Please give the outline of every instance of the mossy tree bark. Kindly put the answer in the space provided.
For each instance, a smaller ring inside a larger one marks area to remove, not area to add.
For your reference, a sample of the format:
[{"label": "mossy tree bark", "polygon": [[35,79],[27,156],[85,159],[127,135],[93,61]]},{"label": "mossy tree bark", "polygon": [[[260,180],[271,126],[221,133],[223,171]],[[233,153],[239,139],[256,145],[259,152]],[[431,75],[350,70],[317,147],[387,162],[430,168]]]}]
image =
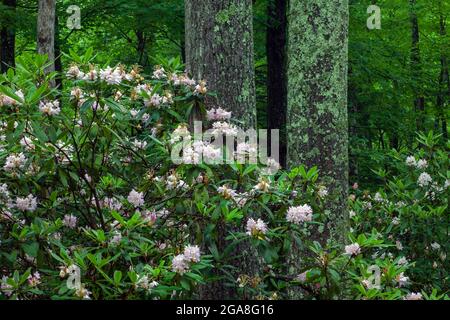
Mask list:
[{"label": "mossy tree bark", "polygon": [[327,228],[332,236],[342,237],[345,229],[348,186],[348,134],[347,101],[348,43],[348,0],[319,0],[313,1],[291,0],[288,11],[288,59],[287,63],[288,95],[287,127],[288,137],[288,166],[292,167],[303,164],[309,168],[317,164],[321,182],[330,190],[326,201],[329,217]]},{"label": "mossy tree bark", "polygon": [[[51,64],[46,68],[45,72],[48,73],[55,71],[55,30],[56,8],[56,0],[39,0],[38,3],[37,35],[37,52],[40,54],[44,54],[48,55],[48,59]],[[52,85],[55,86],[55,82],[53,81]]]},{"label": "mossy tree bark", "polygon": [[255,127],[256,123],[256,101],[254,75],[252,6],[252,0],[206,0],[202,1],[189,0],[185,2],[185,39],[186,63],[188,72],[197,80],[203,79],[207,81],[208,89],[217,93],[217,98],[207,98],[207,107],[220,106],[233,112],[233,117],[242,122],[242,126],[246,128]]},{"label": "mossy tree bark", "polygon": [[[187,71],[197,80],[206,80],[209,91],[215,92],[218,97],[208,97],[206,101],[207,107],[221,107],[233,112],[233,118],[240,122],[242,129],[256,128],[256,102],[254,72],[252,0],[186,0],[185,5],[185,47]],[[221,279],[200,288],[199,294],[201,299],[236,299],[238,286],[236,280],[239,275],[257,276],[260,264],[257,260],[255,251],[247,243],[241,245],[228,255],[226,263],[232,265],[233,269],[226,272],[220,272],[220,262],[216,260],[216,269],[212,270],[211,276]],[[219,221],[216,226],[213,239],[221,255],[228,243],[225,239],[231,227]],[[208,251],[209,241],[205,238],[204,249]],[[194,107],[193,114],[196,119],[200,116]],[[224,285],[227,281],[229,286]]]}]

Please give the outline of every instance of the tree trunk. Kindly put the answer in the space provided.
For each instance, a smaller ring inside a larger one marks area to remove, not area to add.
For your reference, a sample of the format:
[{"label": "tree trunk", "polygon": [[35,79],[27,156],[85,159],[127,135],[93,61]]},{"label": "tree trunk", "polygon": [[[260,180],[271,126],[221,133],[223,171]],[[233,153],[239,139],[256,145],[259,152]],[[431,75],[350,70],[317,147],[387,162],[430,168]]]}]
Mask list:
[{"label": "tree trunk", "polygon": [[[55,20],[56,0],[38,0],[38,10],[37,33],[37,52],[40,54],[45,54],[48,56],[48,60],[50,64],[45,70],[45,74],[55,71]],[[53,82],[53,86],[55,85]]]},{"label": "tree trunk", "polygon": [[288,166],[293,167],[303,164],[308,167],[318,165],[320,178],[329,190],[326,205],[329,211],[329,223],[327,227],[332,235],[342,238],[345,228],[348,187],[348,131],[347,106],[348,37],[348,0],[319,0],[313,1],[291,0],[288,11],[288,56],[287,67],[288,89],[287,117],[288,145]]},{"label": "tree trunk", "polygon": [[423,130],[424,126],[424,119],[425,100],[422,94],[422,89],[420,85],[421,79],[421,61],[419,41],[420,41],[419,29],[417,13],[416,8],[416,0],[410,0],[410,14],[412,43],[411,46],[411,71],[413,84],[414,102],[414,109],[417,115],[417,130]]},{"label": "tree trunk", "polygon": [[[206,102],[208,108],[219,106],[233,112],[233,118],[241,122],[239,126],[246,129],[256,127],[256,102],[254,72],[253,46],[252,1],[248,0],[206,0],[202,1],[194,0],[186,0],[185,5],[185,46],[187,71],[197,80],[206,80],[209,91],[215,92],[218,97],[207,97]],[[257,276],[260,264],[257,260],[255,251],[246,243],[238,246],[235,251],[230,254],[231,264],[237,269],[228,274],[227,282],[235,285],[227,288],[223,279],[226,275],[217,268],[212,271],[211,276],[223,278],[199,289],[200,299],[224,299],[237,298],[237,287],[236,280],[241,273],[252,277]],[[221,254],[228,243],[224,240],[230,230],[229,226],[219,222],[216,227],[216,244]],[[193,110],[194,115],[198,110]]]},{"label": "tree trunk", "polygon": [[[446,51],[441,49],[441,54],[440,59],[441,69],[439,79],[439,90],[437,100],[437,109],[438,111],[437,122],[439,125],[439,117],[441,121],[441,128],[444,140],[444,143],[448,141],[447,121],[445,111],[450,99],[450,83],[448,65]],[[446,33],[446,29],[445,20],[442,13],[442,4],[443,3],[439,2],[440,30],[440,36],[445,40]]]},{"label": "tree trunk", "polygon": [[268,70],[267,79],[267,113],[268,129],[280,129],[280,148],[279,152],[280,160],[280,164],[286,168],[286,155],[287,151],[286,140],[287,83],[286,74],[286,37],[287,21],[286,12],[288,0],[269,0],[268,7],[268,13],[266,46]]},{"label": "tree trunk", "polygon": [[248,0],[206,0],[202,1],[188,0],[185,3],[186,60],[187,70],[197,81],[203,79],[207,81],[208,90],[216,92],[218,98],[208,97],[206,102],[208,107],[220,106],[233,112],[233,118],[241,121],[244,128],[254,128],[256,124],[256,101],[254,75],[252,1]]},{"label": "tree trunk", "polygon": [[62,84],[63,84],[62,72],[63,70],[61,55],[61,40],[59,36],[59,30],[58,17],[56,14],[55,19],[55,44],[54,48],[55,54],[55,70],[59,73],[56,77],[55,80],[56,88],[58,88],[61,92],[63,88]]},{"label": "tree trunk", "polygon": [[[0,48],[0,68],[1,74],[5,72],[11,67],[15,68],[15,33],[14,18],[8,16],[3,22],[0,32],[1,45]],[[10,7],[11,11],[15,11],[16,7],[16,0],[3,0],[3,4]]]},{"label": "tree trunk", "polygon": [[148,58],[146,50],[146,45],[147,39],[145,34],[143,30],[138,30],[136,31],[137,41],[137,51],[139,56],[138,59],[138,64],[144,67],[146,67]]}]

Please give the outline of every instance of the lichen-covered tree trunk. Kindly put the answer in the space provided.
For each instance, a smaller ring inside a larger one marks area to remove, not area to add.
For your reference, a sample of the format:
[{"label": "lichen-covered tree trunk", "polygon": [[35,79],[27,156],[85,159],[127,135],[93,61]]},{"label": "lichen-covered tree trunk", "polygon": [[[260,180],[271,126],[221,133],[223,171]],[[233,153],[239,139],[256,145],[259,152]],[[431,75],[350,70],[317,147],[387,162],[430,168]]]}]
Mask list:
[{"label": "lichen-covered tree trunk", "polygon": [[[326,232],[312,234],[315,239],[323,243],[328,236],[344,239],[347,216],[348,170],[348,131],[347,108],[348,36],[348,0],[317,0],[313,1],[291,0],[288,9],[287,71],[288,87],[287,115],[288,155],[288,167],[294,167],[302,164],[308,167],[318,165],[320,181],[330,190],[326,200],[327,219]],[[287,272],[292,275],[298,274],[302,265],[302,253],[294,242],[288,255]],[[302,298],[300,290],[290,290],[290,298]]]},{"label": "lichen-covered tree trunk", "polygon": [[38,3],[37,35],[37,52],[40,54],[44,54],[48,55],[48,59],[50,64],[45,70],[46,74],[55,71],[55,67],[54,63],[55,59],[55,20],[56,0],[39,0]]},{"label": "lichen-covered tree trunk", "polygon": [[329,218],[331,235],[341,236],[345,225],[346,207],[348,184],[348,130],[347,107],[348,35],[348,0],[317,0],[313,1],[291,0],[288,13],[288,59],[287,66],[288,88],[288,120],[287,124],[288,138],[288,166],[292,167],[302,164],[308,167],[318,165],[320,180],[330,189],[326,204],[330,214]]},{"label": "lichen-covered tree trunk", "polygon": [[[15,28],[14,17],[8,15],[8,18],[4,18],[1,28],[0,33],[0,70],[2,73],[7,71],[11,67],[15,67]],[[13,11],[15,11],[17,2],[14,0],[3,0],[3,4],[8,7]]]},{"label": "lichen-covered tree trunk", "polygon": [[[206,80],[208,89],[216,93],[218,97],[207,97],[206,102],[208,108],[219,106],[233,112],[233,118],[241,122],[240,127],[247,129],[256,127],[256,106],[253,47],[252,0],[205,0],[201,1],[193,0],[186,0],[185,5],[185,47],[187,71],[197,80]],[[228,275],[219,271],[220,262],[216,261],[217,268],[213,270],[211,276],[222,279],[201,287],[199,293],[201,299],[228,299],[237,298],[237,285],[236,280],[239,275],[258,276],[259,265],[256,252],[246,243],[240,245],[226,257],[232,261],[226,261],[233,266],[234,270],[228,270]],[[221,254],[229,243],[224,240],[231,228],[223,223],[218,223],[215,230],[217,249]],[[225,285],[224,277],[228,277],[229,287]],[[198,117],[198,113],[194,109],[193,113]],[[208,244],[204,244],[207,251]]]},{"label": "lichen-covered tree trunk", "polygon": [[254,73],[252,7],[252,0],[205,0],[201,1],[193,0],[186,0],[185,4],[186,62],[188,72],[197,80],[205,79],[209,89],[217,93],[217,98],[209,97],[206,102],[209,107],[220,106],[233,112],[233,117],[242,122],[242,126],[246,128],[255,127],[256,123],[256,106]]}]

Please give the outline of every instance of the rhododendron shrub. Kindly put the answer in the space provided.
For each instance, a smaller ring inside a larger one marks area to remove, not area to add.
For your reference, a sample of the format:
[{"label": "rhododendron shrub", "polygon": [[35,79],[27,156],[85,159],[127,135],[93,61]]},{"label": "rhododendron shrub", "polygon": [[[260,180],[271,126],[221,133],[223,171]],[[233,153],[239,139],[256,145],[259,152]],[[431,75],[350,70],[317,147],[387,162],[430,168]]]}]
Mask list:
[{"label": "rhododendron shrub", "polygon": [[[390,269],[384,270],[382,276],[390,280],[396,281],[409,288],[414,292],[427,294],[433,291],[444,293],[449,291],[449,261],[447,256],[449,249],[448,232],[450,224],[448,208],[450,177],[448,153],[443,150],[438,143],[439,137],[431,132],[427,134],[419,134],[417,138],[420,148],[414,152],[408,150],[392,151],[391,156],[393,165],[376,171],[379,177],[387,182],[385,188],[372,193],[366,190],[360,190],[356,185],[350,199],[351,210],[350,214],[352,227],[354,232],[361,233],[367,232],[371,228],[376,228],[380,239],[384,239],[391,246],[369,251],[373,259],[380,265],[386,265],[409,266],[408,270],[400,275],[391,274]],[[417,299],[418,295],[408,296]]]},{"label": "rhododendron shrub", "polygon": [[[48,84],[55,74],[44,76],[45,58],[28,56],[19,59],[16,71],[9,71],[0,81],[0,298],[5,299],[173,299],[198,297],[199,288],[215,281],[237,290],[236,298],[289,298],[293,292],[304,299],[351,298],[421,299],[437,297],[428,286],[415,286],[413,291],[408,290],[410,259],[372,258],[373,252],[381,252],[390,246],[393,239],[383,238],[376,229],[350,233],[347,244],[319,236],[328,234],[329,214],[322,204],[328,193],[317,169],[300,166],[287,172],[282,170],[273,158],[262,164],[231,162],[216,164],[205,160],[216,160],[222,156],[222,150],[207,142],[194,142],[185,147],[180,162],[173,162],[172,151],[194,135],[188,123],[193,105],[199,106],[204,118],[204,129],[212,129],[215,140],[236,133],[238,123],[224,105],[206,111],[203,101],[208,92],[207,83],[181,72],[182,66],[177,59],[161,62],[150,75],[144,75],[138,66],[98,66],[93,63],[92,50],[82,56],[71,53],[74,62],[66,72],[62,90],[49,88]],[[244,242],[255,249],[257,262],[263,267],[254,274],[247,274],[238,268],[241,253],[235,248]],[[237,144],[233,157],[239,158],[252,152],[254,145]],[[371,269],[375,265],[382,269],[381,285],[372,288]],[[293,244],[300,250],[299,263],[290,264]],[[433,185],[429,178],[422,177],[422,184]]]}]

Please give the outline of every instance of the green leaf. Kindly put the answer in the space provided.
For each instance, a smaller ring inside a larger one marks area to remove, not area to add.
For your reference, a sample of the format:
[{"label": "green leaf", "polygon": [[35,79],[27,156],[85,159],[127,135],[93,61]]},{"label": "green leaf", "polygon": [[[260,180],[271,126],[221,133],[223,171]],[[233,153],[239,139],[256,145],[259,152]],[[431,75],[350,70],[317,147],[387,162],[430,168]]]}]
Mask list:
[{"label": "green leaf", "polygon": [[180,282],[181,286],[186,290],[190,290],[190,285],[189,281],[188,281],[185,279],[181,279]]},{"label": "green leaf", "polygon": [[119,285],[122,278],[122,272],[118,270],[117,269],[114,273],[114,281],[116,285]]},{"label": "green leaf", "polygon": [[25,253],[31,256],[32,257],[36,258],[38,254],[39,247],[39,243],[38,242],[34,242],[30,244],[23,244],[22,247]]}]

